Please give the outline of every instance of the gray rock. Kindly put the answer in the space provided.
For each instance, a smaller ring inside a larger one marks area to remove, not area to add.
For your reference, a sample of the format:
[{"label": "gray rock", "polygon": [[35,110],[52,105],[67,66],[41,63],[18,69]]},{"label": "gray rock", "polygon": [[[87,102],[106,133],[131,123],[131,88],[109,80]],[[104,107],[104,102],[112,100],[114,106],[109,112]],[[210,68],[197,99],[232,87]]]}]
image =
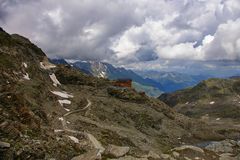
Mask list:
[{"label": "gray rock", "polygon": [[235,156],[234,158],[233,155],[229,153],[223,153],[225,154],[221,154],[219,158],[219,160],[237,160]]},{"label": "gray rock", "polygon": [[204,153],[204,150],[198,147],[189,145],[182,145],[184,146],[177,147],[172,150],[177,151],[181,151],[187,149],[189,149],[197,152]]},{"label": "gray rock", "polygon": [[148,158],[137,158],[130,156],[125,156],[120,158],[114,159],[107,159],[110,160],[148,160]]},{"label": "gray rock", "polygon": [[110,156],[114,158],[118,158],[123,156],[127,154],[129,152],[130,148],[128,147],[124,147],[113,145],[108,145],[108,146],[105,151],[104,154]]},{"label": "gray rock", "polygon": [[172,154],[174,158],[178,158],[180,155],[178,152],[174,151]]},{"label": "gray rock", "polygon": [[160,156],[154,152],[152,151],[150,151],[147,156],[147,158],[158,159],[160,159]]},{"label": "gray rock", "polygon": [[72,158],[71,160],[100,160],[101,158],[101,154],[99,155],[98,153],[100,152],[98,150],[94,150],[92,151],[88,151],[90,152],[77,156]]},{"label": "gray rock", "polygon": [[240,141],[238,141],[237,144],[238,147],[240,147]]},{"label": "gray rock", "polygon": [[0,140],[0,148],[10,148],[10,144],[6,142],[1,142]]},{"label": "gray rock", "polygon": [[165,160],[170,159],[171,156],[167,154],[161,154],[161,156],[160,154],[161,158]]},{"label": "gray rock", "polygon": [[218,142],[212,142],[214,143],[207,145],[209,146],[204,147],[207,149],[213,151],[217,153],[232,153],[233,151],[233,147],[234,145],[230,142],[232,141],[226,140]]}]

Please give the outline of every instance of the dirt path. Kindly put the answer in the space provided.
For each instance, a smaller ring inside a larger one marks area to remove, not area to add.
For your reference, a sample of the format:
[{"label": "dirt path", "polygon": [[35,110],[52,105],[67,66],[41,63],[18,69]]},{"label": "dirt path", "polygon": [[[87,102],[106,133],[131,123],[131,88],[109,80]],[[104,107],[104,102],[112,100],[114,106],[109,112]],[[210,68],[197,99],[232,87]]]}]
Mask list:
[{"label": "dirt path", "polygon": [[105,149],[102,145],[92,134],[85,132],[83,132],[75,130],[69,129],[67,125],[67,120],[66,122],[65,117],[69,116],[70,115],[75,114],[81,111],[88,109],[92,104],[92,102],[91,101],[87,99],[88,103],[83,109],[80,109],[69,112],[63,115],[64,116],[60,118],[62,125],[64,131],[67,132],[75,134],[78,134],[86,137],[91,142],[94,147],[94,148],[98,150],[98,155],[102,155],[100,154],[103,153]]},{"label": "dirt path", "polygon": [[65,116],[62,117],[66,117],[72,114],[74,114],[85,110],[89,108],[92,104],[92,103],[88,98],[87,100],[88,104],[82,109],[80,109],[69,112],[63,115]]}]

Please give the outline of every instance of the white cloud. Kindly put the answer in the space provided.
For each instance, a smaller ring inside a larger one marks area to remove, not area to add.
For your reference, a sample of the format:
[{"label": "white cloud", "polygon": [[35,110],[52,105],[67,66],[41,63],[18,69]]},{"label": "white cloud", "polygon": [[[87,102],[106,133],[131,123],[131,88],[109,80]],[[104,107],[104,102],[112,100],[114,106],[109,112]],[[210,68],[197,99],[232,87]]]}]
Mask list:
[{"label": "white cloud", "polygon": [[90,0],[84,1],[72,0],[68,1],[62,0],[37,1],[31,0],[24,0],[20,1],[10,0],[2,0],[0,3],[0,25],[9,32],[14,33],[16,32],[28,37],[38,45],[51,57],[56,56],[67,58],[75,58],[99,60],[105,60],[113,63],[126,64],[130,62],[154,61],[158,58],[207,60],[210,59],[239,59],[240,37],[239,23],[240,11],[240,0],[186,0],[182,1],[176,0],[133,0],[129,1],[125,0]]},{"label": "white cloud", "polygon": [[235,60],[240,58],[239,42],[240,38],[240,29],[239,31],[240,25],[240,18],[234,21],[231,20],[226,23],[219,25],[217,30],[214,36],[214,40],[206,47],[204,52],[205,52],[206,59],[228,59]]}]

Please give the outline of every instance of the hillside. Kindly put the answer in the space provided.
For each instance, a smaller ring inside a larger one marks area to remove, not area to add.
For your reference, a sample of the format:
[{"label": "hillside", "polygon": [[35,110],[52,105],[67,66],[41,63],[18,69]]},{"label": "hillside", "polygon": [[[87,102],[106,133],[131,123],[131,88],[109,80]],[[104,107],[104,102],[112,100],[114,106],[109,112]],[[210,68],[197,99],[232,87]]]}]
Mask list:
[{"label": "hillside", "polygon": [[194,87],[183,90],[178,91],[174,93],[168,94],[163,94],[158,98],[163,101],[167,104],[173,107],[178,111],[182,113],[191,117],[195,117],[200,118],[206,115],[210,117],[217,118],[227,118],[239,120],[240,118],[239,114],[240,106],[240,78],[232,78],[230,79],[211,79],[203,81]]},{"label": "hillside", "polygon": [[[236,139],[235,132],[239,132],[240,130],[234,126],[228,126],[228,133],[223,133],[222,126],[212,126],[202,121],[194,120],[176,112],[161,101],[141,95],[131,88],[125,88],[113,87],[111,81],[105,79],[93,77],[77,70],[68,65],[54,65],[49,62],[45,54],[42,50],[33,44],[27,39],[18,35],[10,35],[1,29],[0,34],[0,130],[0,159],[8,160],[15,159],[28,159],[33,160],[37,159],[82,160],[107,159],[128,159],[133,160],[168,159],[184,159],[184,157],[192,159],[199,157],[203,159],[218,159],[221,154],[214,150],[190,146],[207,141],[218,140],[223,140],[227,138]],[[237,156],[237,151],[239,148],[234,140],[233,156]]]}]

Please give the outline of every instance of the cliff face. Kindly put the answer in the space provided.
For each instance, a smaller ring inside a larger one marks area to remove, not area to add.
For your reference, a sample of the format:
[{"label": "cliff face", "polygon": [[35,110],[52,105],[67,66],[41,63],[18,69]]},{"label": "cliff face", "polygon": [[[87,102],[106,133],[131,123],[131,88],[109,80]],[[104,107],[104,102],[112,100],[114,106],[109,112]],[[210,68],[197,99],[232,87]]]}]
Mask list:
[{"label": "cliff face", "polygon": [[[162,102],[155,99],[143,96],[130,88],[123,89],[117,87],[113,87],[111,82],[106,79],[96,78],[85,74],[74,69],[67,65],[54,65],[49,62],[45,54],[40,49],[25,38],[18,35],[10,35],[4,31],[0,31],[0,149],[0,157],[3,159],[71,159],[76,156],[80,159],[100,158],[107,159],[111,157],[118,157],[112,150],[115,146],[119,152],[117,154],[121,151],[120,157],[126,154],[129,157],[145,157],[145,159],[160,159],[163,151],[172,154],[171,149],[184,143],[192,144],[200,142],[204,140],[215,140],[227,138],[218,129],[214,128],[203,122],[191,119],[178,113]],[[186,153],[179,151],[179,159]],[[120,148],[117,146],[123,146],[126,148]],[[215,155],[212,151],[210,155]]]}]

